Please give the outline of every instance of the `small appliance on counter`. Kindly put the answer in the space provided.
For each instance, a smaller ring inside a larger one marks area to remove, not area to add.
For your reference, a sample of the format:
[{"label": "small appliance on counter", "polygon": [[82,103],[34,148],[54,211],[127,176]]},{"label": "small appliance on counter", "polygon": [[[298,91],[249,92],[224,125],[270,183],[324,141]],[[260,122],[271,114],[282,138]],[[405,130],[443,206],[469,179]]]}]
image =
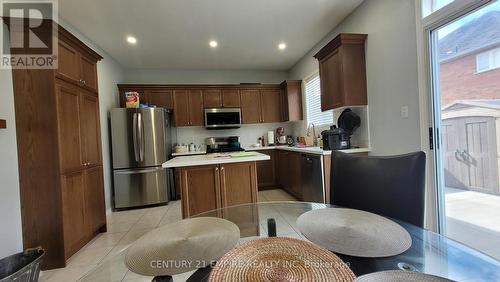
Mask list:
[{"label": "small appliance on counter", "polygon": [[294,146],[295,144],[295,139],[292,135],[288,135],[286,139],[286,142],[288,146]]},{"label": "small appliance on counter", "polygon": [[280,146],[281,145],[287,145],[287,136],[285,135],[284,128],[282,127],[278,127],[276,130],[276,145]]},{"label": "small appliance on counter", "polygon": [[240,141],[240,137],[238,136],[231,136],[229,137],[212,137],[206,138],[207,153],[213,153],[232,152],[245,151],[241,146]]},{"label": "small appliance on counter", "polygon": [[350,109],[346,108],[341,114],[338,119],[337,123],[339,127],[338,128],[334,125],[330,127],[330,129],[322,132],[323,150],[339,150],[350,149],[350,137],[356,129],[360,126],[361,120],[359,116]]},{"label": "small appliance on counter", "polygon": [[268,144],[266,145],[270,146],[274,146],[275,144],[275,138],[274,131],[268,131],[267,135],[268,139]]},{"label": "small appliance on counter", "polygon": [[338,128],[334,125],[332,125],[329,130],[326,130],[321,133],[323,142],[323,150],[342,150],[350,148],[350,136],[346,133],[344,129]]}]

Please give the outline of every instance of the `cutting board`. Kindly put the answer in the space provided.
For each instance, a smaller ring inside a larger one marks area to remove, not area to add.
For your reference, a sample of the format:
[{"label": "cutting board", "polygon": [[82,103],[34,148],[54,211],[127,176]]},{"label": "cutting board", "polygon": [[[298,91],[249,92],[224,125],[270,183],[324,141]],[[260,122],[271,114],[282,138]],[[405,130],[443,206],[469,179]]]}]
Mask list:
[{"label": "cutting board", "polygon": [[229,155],[234,158],[243,157],[257,156],[255,152],[233,152],[235,153],[230,153]]}]

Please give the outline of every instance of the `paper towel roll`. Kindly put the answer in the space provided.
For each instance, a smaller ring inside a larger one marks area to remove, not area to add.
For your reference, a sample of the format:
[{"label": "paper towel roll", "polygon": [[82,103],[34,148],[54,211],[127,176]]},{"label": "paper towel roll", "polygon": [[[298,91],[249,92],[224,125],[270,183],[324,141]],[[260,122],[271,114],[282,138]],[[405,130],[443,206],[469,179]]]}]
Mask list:
[{"label": "paper towel roll", "polygon": [[274,131],[268,131],[268,145],[273,145],[275,144]]}]

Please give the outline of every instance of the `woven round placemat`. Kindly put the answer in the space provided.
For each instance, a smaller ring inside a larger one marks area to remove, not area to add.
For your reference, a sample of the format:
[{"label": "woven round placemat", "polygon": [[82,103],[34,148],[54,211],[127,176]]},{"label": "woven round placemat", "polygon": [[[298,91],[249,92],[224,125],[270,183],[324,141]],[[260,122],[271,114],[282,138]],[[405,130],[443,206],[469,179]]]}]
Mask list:
[{"label": "woven round placemat", "polygon": [[199,218],[185,219],[177,222],[165,225],[151,231],[140,238],[130,246],[125,258],[125,262],[128,269],[135,273],[150,276],[156,276],[173,275],[208,266],[221,257],[235,246],[236,246],[240,237],[240,231],[237,225],[227,220],[213,217],[201,217]]},{"label": "woven round placemat", "polygon": [[384,271],[376,272],[360,276],[354,281],[359,282],[385,282],[390,281],[413,282],[446,282],[453,281],[448,279],[432,275],[417,272],[398,270],[392,270],[390,271]]},{"label": "woven round placemat", "polygon": [[353,281],[355,276],[348,266],[338,257],[329,251],[309,242],[302,240],[280,237],[271,237],[253,240],[239,246],[230,251],[219,260],[210,275],[209,281],[213,282],[218,281],[311,281]]},{"label": "woven round placemat", "polygon": [[309,240],[336,253],[360,257],[385,257],[397,255],[405,251],[410,248],[412,243],[411,236],[402,226],[391,220],[375,214],[359,210],[342,208],[326,208],[309,211],[301,215],[297,220],[297,226],[304,236]]}]

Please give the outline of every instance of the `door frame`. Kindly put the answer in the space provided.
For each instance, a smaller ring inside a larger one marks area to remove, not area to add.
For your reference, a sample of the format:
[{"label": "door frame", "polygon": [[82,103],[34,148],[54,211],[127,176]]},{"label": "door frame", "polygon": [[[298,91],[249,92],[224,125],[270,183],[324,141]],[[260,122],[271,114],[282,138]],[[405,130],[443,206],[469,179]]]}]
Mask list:
[{"label": "door frame", "polygon": [[438,188],[441,181],[439,172],[442,167],[441,159],[436,157],[439,152],[441,139],[439,134],[440,130],[440,120],[435,120],[436,111],[439,107],[436,103],[435,94],[439,95],[439,90],[433,87],[433,82],[439,79],[438,75],[432,73],[433,62],[432,57],[431,32],[449,23],[474,11],[495,0],[456,0],[439,10],[423,18],[422,5],[426,0],[415,0],[415,6],[416,26],[419,98],[420,122],[421,150],[425,152],[427,156],[426,167],[426,188],[425,227],[431,231],[442,233],[446,230],[444,226],[445,222],[444,217],[444,203],[442,195]]}]

